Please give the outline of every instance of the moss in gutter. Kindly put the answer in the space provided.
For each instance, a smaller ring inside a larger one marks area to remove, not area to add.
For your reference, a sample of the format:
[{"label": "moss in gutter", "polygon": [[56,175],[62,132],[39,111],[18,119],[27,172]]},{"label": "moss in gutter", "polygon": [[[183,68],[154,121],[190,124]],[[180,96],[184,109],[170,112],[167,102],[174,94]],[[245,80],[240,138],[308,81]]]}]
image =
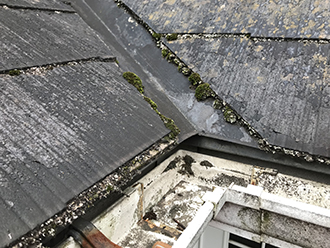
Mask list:
[{"label": "moss in gutter", "polygon": [[195,92],[195,96],[198,102],[199,101],[206,100],[208,98],[215,95],[213,91],[208,83],[204,83],[202,84],[201,84],[197,87]]},{"label": "moss in gutter", "polygon": [[[266,151],[277,152],[281,152],[288,155],[295,157],[299,157],[303,158],[307,162],[317,161],[322,164],[330,165],[330,159],[324,157],[318,156],[313,156],[309,154],[303,153],[299,151],[291,150],[289,154],[285,152],[285,148],[281,147],[273,148],[276,147],[267,143],[267,144],[260,146],[261,149]],[[263,140],[262,136],[251,126],[240,116],[234,111],[233,112],[236,117],[237,122],[243,127],[247,130],[251,137]],[[155,33],[147,23],[146,23],[140,18],[126,5],[120,0],[115,0],[118,6],[123,8],[127,11],[151,34]],[[215,100],[213,104],[213,108],[224,111],[225,102],[217,99],[215,92],[214,94]],[[191,70],[188,69],[184,63],[179,63],[177,68],[183,75],[188,76],[191,74]],[[163,57],[166,58],[169,51],[165,47],[161,42],[157,40],[157,46],[161,48]],[[224,37],[229,37],[226,35],[220,34],[208,35],[199,34],[200,37],[204,37],[208,38],[213,37],[213,38]],[[264,41],[264,38],[252,37],[250,33],[244,35],[247,39],[251,39],[254,41]],[[322,39],[317,40],[319,41],[312,41],[319,44],[323,44],[329,41]],[[231,37],[235,37],[242,38],[242,34],[232,34]],[[292,40],[293,39],[287,38],[282,38],[278,41]],[[303,42],[310,42],[310,39],[304,39]],[[177,64],[173,59],[171,62]],[[232,118],[229,122],[233,121]]]},{"label": "moss in gutter", "polygon": [[164,123],[165,127],[169,129],[170,131],[171,129],[171,133],[169,134],[169,138],[172,139],[174,139],[179,135],[180,131],[180,130],[176,125],[173,120],[159,113],[160,118],[161,118]]},{"label": "moss in gutter", "polygon": [[172,53],[170,51],[166,57],[167,61],[169,62],[173,62],[174,58],[175,60],[175,55]]},{"label": "moss in gutter", "polygon": [[114,190],[114,186],[112,185],[108,185],[107,188],[107,192],[113,192]]},{"label": "moss in gutter", "polygon": [[14,70],[11,70],[7,73],[11,76],[17,76],[21,74],[20,70],[16,69],[12,69]]},{"label": "moss in gutter", "polygon": [[142,81],[135,73],[129,72],[124,72],[123,75],[124,78],[131,84],[135,87],[136,87],[138,91],[142,94],[144,93],[144,86],[142,85]]},{"label": "moss in gutter", "polygon": [[218,109],[221,110],[224,105],[222,101],[220,99],[216,99],[213,103],[213,107],[214,109]]}]

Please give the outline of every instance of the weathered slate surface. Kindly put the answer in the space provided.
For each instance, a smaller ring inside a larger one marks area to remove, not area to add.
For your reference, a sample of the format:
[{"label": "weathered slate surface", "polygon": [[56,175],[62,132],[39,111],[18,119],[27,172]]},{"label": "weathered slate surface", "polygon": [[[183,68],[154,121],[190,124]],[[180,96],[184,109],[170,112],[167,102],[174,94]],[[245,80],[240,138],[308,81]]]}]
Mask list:
[{"label": "weathered slate surface", "polygon": [[159,117],[135,88],[123,79],[116,63],[94,62],[63,66],[45,72],[33,74],[23,74],[13,77],[6,75],[0,76],[0,188],[0,207],[1,211],[0,232],[0,246],[2,247],[36,226],[63,209],[69,200],[153,144],[169,132]]},{"label": "weathered slate surface", "polygon": [[19,9],[7,9],[0,6],[0,71],[35,66],[83,59],[105,55],[111,55],[111,53],[106,45],[100,40],[98,36],[77,14]]},{"label": "weathered slate surface", "polygon": [[289,42],[268,41],[256,42],[246,38],[221,38],[217,39],[195,39],[179,40],[169,43],[170,48],[195,71],[201,74],[203,80],[209,83],[219,96],[229,103],[265,138],[272,144],[325,156],[330,157],[330,94],[329,80],[330,76],[329,57],[330,44],[304,43],[295,41]]},{"label": "weathered slate surface", "polygon": [[[237,126],[230,125],[222,118],[222,114],[212,108],[212,103],[203,103],[197,102],[194,95],[194,91],[189,88],[190,84],[188,78],[179,73],[176,66],[166,61],[161,55],[161,50],[157,48],[150,34],[140,25],[126,12],[111,1],[99,1],[87,0],[88,7],[82,4],[78,1],[72,1],[79,5],[78,9],[84,9],[85,12],[78,13],[86,17],[86,21],[94,28],[100,32],[115,53],[121,67],[125,70],[133,70],[143,79],[146,94],[150,96],[157,102],[159,110],[164,114],[175,120],[181,131],[179,138],[183,140],[190,137],[198,132],[208,135],[213,135],[218,138],[243,143],[250,146],[257,147],[257,143],[250,137],[244,129]],[[93,14],[100,18],[92,19]],[[108,25],[105,30],[103,24]],[[87,12],[91,10],[95,12]]]},{"label": "weathered slate surface", "polygon": [[69,5],[60,0],[41,0],[43,1],[37,0],[0,0],[0,5],[5,5],[9,7],[14,7],[31,8],[51,10],[66,11],[74,12],[73,8]]},{"label": "weathered slate surface", "polygon": [[210,0],[206,1],[194,0],[157,0],[143,1],[142,5],[140,1],[130,0],[122,0],[128,6],[157,32],[164,33],[249,33],[253,36],[272,37],[301,38],[319,38],[330,39],[330,0],[321,1],[307,0],[295,1],[287,0],[281,1],[271,0],[267,1],[241,0],[236,1],[230,0]]},{"label": "weathered slate surface", "polygon": [[119,66],[125,71],[131,71],[137,74],[142,80],[145,87],[145,94],[150,97],[157,103],[159,111],[166,116],[174,120],[181,131],[178,139],[181,141],[196,133],[196,129],[192,124],[173,102],[173,94],[178,92],[183,93],[189,88],[189,82],[186,77],[177,71],[176,67],[166,61],[161,55],[161,51],[156,45],[150,33],[142,26],[137,23],[124,9],[118,8],[117,4],[113,1],[104,0],[100,1],[89,0],[82,2],[78,0],[73,0],[75,9],[80,10],[79,14],[84,17],[84,20],[102,35],[119,62]]}]

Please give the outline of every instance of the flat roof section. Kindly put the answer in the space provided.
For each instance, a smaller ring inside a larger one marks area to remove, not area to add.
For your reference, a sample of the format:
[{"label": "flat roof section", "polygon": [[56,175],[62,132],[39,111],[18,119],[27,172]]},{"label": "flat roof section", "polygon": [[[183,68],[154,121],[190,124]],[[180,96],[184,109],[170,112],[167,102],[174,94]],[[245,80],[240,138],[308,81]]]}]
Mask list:
[{"label": "flat roof section", "polygon": [[[329,203],[329,185],[319,183],[280,173],[276,169],[265,168],[184,150],[179,150],[125,191],[126,196],[114,204],[92,221],[95,226],[111,241],[122,247],[151,247],[156,241],[162,241],[174,247],[193,247],[207,225],[254,240],[258,243],[266,242],[279,247],[310,247],[313,235],[318,236],[320,247],[328,247],[326,237],[330,231],[329,220],[330,216]],[[77,243],[71,237],[59,247],[76,247]]]}]

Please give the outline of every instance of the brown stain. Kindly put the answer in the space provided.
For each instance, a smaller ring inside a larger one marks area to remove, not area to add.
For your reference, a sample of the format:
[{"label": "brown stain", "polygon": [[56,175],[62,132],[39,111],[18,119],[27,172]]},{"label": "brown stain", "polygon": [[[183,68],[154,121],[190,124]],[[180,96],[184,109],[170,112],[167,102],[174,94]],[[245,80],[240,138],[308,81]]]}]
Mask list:
[{"label": "brown stain", "polygon": [[159,241],[157,241],[153,246],[152,248],[171,248],[172,246],[163,242]]},{"label": "brown stain", "polygon": [[100,248],[98,247],[107,248],[122,248],[122,247],[116,244],[111,241],[102,233],[97,229],[94,229],[88,232],[84,232],[84,238],[82,243],[82,247],[85,248]]},{"label": "brown stain", "polygon": [[175,239],[176,241],[181,234],[181,232],[180,231],[176,229],[163,224],[161,224],[158,226],[156,225],[152,222],[148,220],[142,220],[138,223],[144,230],[153,231],[151,232],[162,234]]}]

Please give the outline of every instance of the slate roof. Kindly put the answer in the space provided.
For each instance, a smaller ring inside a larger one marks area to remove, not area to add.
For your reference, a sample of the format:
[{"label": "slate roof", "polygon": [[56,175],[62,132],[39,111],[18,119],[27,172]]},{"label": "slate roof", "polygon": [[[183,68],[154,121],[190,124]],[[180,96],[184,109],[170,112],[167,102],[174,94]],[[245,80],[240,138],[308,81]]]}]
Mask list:
[{"label": "slate roof", "polygon": [[235,37],[211,39],[190,39],[172,42],[168,45],[173,51],[177,51],[177,55],[198,72],[205,81],[210,83],[211,87],[240,114],[264,137],[272,144],[293,149],[329,157],[330,153],[329,140],[330,136],[329,73],[327,67],[329,44],[306,43],[293,41],[283,42],[278,42],[270,40],[262,41],[253,41],[247,38]]},{"label": "slate roof", "polygon": [[[86,22],[103,35],[106,41],[120,62],[121,67],[128,68],[133,66],[132,62],[128,65],[124,64],[132,58],[142,66],[143,71],[135,71],[142,78],[155,101],[160,103],[159,107],[164,114],[171,116],[175,119],[182,131],[180,135],[182,141],[198,132],[204,135],[214,136],[221,139],[233,141],[254,147],[258,147],[257,142],[249,136],[248,132],[243,127],[228,124],[224,119],[221,111],[215,111],[211,104],[203,102],[196,101],[194,90],[190,89],[190,83],[185,76],[178,72],[177,67],[169,63],[162,57],[160,49],[157,47],[148,30],[134,20],[128,11],[123,8],[119,8],[115,2],[109,1],[85,1],[86,5],[79,1],[73,0],[75,8],[85,10],[78,13],[84,16]],[[183,119],[169,107],[169,102],[175,105],[185,117]],[[117,40],[121,47],[117,47],[112,40]],[[144,77],[145,73],[153,77]],[[118,25],[113,25],[113,23],[118,23]]]},{"label": "slate roof", "polygon": [[144,1],[143,4],[133,0],[124,0],[123,2],[156,31],[160,33],[194,33],[198,34],[205,33],[251,34],[251,36],[268,37],[299,38],[330,39],[330,33],[329,12],[330,4],[329,0],[321,1],[308,0],[296,1],[286,0],[282,1],[270,0],[266,2],[261,0],[236,1],[224,0],[220,1],[216,0],[204,1],[166,0],[167,1],[159,0]]},{"label": "slate roof", "polygon": [[[210,83],[213,90],[228,103],[265,139],[273,145],[330,158],[329,128],[330,124],[328,75],[329,1],[270,2],[258,1],[212,1],[156,0],[140,2],[127,0],[122,1],[131,9],[117,8],[123,4],[119,1],[70,0],[73,7],[61,1],[0,0],[0,198],[0,247],[7,245],[65,208],[68,201],[103,178],[169,133],[158,116],[135,88],[127,83],[122,77],[123,71],[133,71],[142,79],[146,95],[156,102],[161,113],[173,119],[180,129],[179,143],[196,134],[258,148],[258,142],[242,125],[226,123],[220,110],[214,109],[210,100],[198,102],[186,76],[178,72],[177,67],[165,60],[146,26],[148,25],[157,33],[180,33],[179,39],[171,42],[161,39],[174,53],[194,71],[200,74],[204,82]],[[21,68],[21,75],[9,76],[8,71]],[[129,12],[132,11],[142,19],[137,22]]]},{"label": "slate roof", "polygon": [[[1,46],[0,87],[0,95],[1,101],[0,116],[0,200],[1,223],[0,228],[0,247],[7,245],[65,208],[68,201],[165,136],[169,131],[159,117],[135,88],[122,77],[122,72],[110,50],[95,32],[75,13],[37,9],[13,8],[5,6],[0,8]],[[22,69],[17,77],[8,75],[9,70]],[[56,2],[49,1],[51,7]]]},{"label": "slate roof", "polygon": [[48,0],[41,1],[35,0],[0,0],[0,5],[5,6],[9,6],[12,8],[29,9],[33,10],[37,9],[57,11],[68,12],[75,12],[75,10],[69,5],[64,2],[66,1]]},{"label": "slate roof", "polygon": [[[330,29],[329,18],[329,1],[309,1],[252,1],[167,1],[155,0],[139,4],[135,1],[126,0],[122,1],[158,33],[178,33],[182,35],[178,40],[165,43],[171,50],[194,71],[200,74],[204,82],[210,83],[213,90],[228,103],[265,139],[272,145],[329,157],[330,151],[329,72],[329,33]],[[210,128],[206,128],[206,132],[215,133]]]},{"label": "slate roof", "polygon": [[0,70],[3,71],[15,68],[26,68],[41,65],[51,64],[83,59],[105,55],[111,55],[111,53],[91,28],[88,27],[86,23],[82,22],[80,17],[74,13],[67,13],[52,11],[21,9],[16,9],[1,7],[0,12],[1,52],[0,56],[3,58],[0,62]]}]

